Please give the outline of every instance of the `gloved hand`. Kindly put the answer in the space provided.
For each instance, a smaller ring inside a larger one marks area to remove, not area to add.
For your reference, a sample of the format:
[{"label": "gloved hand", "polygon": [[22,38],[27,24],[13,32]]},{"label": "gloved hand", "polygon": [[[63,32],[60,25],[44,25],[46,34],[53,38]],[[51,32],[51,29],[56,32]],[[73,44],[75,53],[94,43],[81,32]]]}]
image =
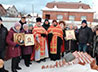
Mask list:
[{"label": "gloved hand", "polygon": [[46,34],[42,33],[41,35],[42,37],[46,37]]},{"label": "gloved hand", "polygon": [[17,44],[16,43],[15,47],[19,47],[21,45]]}]

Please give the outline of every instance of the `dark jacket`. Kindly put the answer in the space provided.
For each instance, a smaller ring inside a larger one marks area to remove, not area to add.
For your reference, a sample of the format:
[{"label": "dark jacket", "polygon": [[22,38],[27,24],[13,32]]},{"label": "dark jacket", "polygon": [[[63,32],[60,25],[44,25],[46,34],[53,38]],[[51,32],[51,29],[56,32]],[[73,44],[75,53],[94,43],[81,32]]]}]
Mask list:
[{"label": "dark jacket", "polygon": [[98,55],[98,35],[95,35],[93,41],[93,57],[96,52]]},{"label": "dark jacket", "polygon": [[91,43],[92,39],[92,32],[91,28],[90,28],[87,26],[83,27],[85,28],[81,27],[79,30],[79,32],[78,39],[79,43]]},{"label": "dark jacket", "polygon": [[7,28],[5,28],[1,23],[0,30],[0,51],[5,51],[6,47],[6,38],[8,33]]},{"label": "dark jacket", "polygon": [[45,30],[49,30],[48,29],[50,26],[49,20],[47,25],[46,23],[45,25],[45,21],[43,24],[44,25],[42,25]]},{"label": "dark jacket", "polygon": [[[23,55],[27,55],[32,54],[33,48],[33,46],[22,46],[23,50]],[[27,31],[22,30],[22,33],[28,34],[32,34],[30,31],[26,32]]]},{"label": "dark jacket", "polygon": [[16,44],[14,41],[14,38],[13,37],[14,33],[17,33],[14,28],[11,28],[9,32],[6,40],[8,45],[8,56],[12,58],[15,57],[17,57],[21,55],[21,51],[20,46],[16,47],[15,48]]},{"label": "dark jacket", "polygon": [[21,29],[20,30],[24,29],[23,28],[23,25],[27,23],[25,22],[24,24],[20,19],[19,23],[21,24]]}]

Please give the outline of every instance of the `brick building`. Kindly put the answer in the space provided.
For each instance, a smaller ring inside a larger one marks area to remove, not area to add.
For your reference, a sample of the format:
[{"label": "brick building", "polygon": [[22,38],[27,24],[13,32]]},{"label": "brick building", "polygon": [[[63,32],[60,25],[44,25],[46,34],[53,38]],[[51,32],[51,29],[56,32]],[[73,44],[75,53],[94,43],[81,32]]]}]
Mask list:
[{"label": "brick building", "polygon": [[84,19],[85,19],[90,22],[93,22],[93,18],[94,12],[90,7],[88,4],[86,4],[79,2],[54,2],[56,1],[48,3],[47,3],[46,7],[42,9],[43,13],[43,19],[47,18],[53,20],[54,19],[59,20],[74,21],[80,21]]},{"label": "brick building", "polygon": [[6,11],[2,5],[1,3],[0,6],[0,16],[6,16],[7,12]]}]

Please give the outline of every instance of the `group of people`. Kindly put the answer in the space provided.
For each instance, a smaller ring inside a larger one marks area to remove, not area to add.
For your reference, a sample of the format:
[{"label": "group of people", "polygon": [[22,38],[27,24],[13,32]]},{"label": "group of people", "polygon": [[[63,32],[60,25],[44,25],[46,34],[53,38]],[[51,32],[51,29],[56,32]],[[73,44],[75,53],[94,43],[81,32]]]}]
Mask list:
[{"label": "group of people", "polygon": [[[80,51],[87,52],[89,47],[93,44],[93,51],[92,51],[96,57],[97,63],[98,63],[98,30],[98,24],[95,29],[96,30],[92,30],[89,26],[88,28],[87,21],[85,20],[84,19],[81,23],[82,26],[81,26],[79,30],[78,27],[72,24],[68,26],[66,24],[64,21],[57,22],[57,20],[53,20],[51,25],[48,19],[45,19],[44,23],[42,25],[42,19],[40,17],[36,18],[36,23],[34,27],[33,24],[27,24],[26,19],[26,17],[22,17],[20,21],[15,23],[13,28],[12,26],[11,29],[8,31],[6,27],[5,28],[2,22],[2,18],[0,18],[0,59],[4,60],[5,56],[6,56],[5,53],[6,52],[8,57],[11,59],[12,59],[11,64],[11,68],[12,72],[17,72],[17,70],[21,70],[21,67],[19,67],[19,63],[22,58],[24,60],[24,64],[28,67],[32,64],[31,61],[31,59],[39,63],[42,61],[46,61],[47,58],[49,58],[54,61],[56,60],[60,60],[64,55],[64,53],[67,53],[76,51]],[[21,45],[18,44],[14,42],[14,33],[20,33],[29,34],[33,34],[34,36],[34,45],[29,46]],[[66,37],[66,31],[68,30],[74,30],[74,34],[76,39],[71,39],[67,40]],[[4,65],[1,69],[0,67],[0,72],[7,72],[9,71],[5,70]]]}]

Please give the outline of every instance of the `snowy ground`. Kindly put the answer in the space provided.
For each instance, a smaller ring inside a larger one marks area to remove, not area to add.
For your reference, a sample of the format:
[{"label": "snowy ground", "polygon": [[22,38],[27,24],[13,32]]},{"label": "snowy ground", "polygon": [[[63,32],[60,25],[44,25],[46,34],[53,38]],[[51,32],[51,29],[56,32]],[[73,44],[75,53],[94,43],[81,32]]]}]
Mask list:
[{"label": "snowy ground", "polygon": [[[32,60],[32,65],[30,67],[26,67],[24,64],[24,61],[22,60],[21,59],[20,66],[22,69],[23,70],[18,70],[18,72],[98,72],[98,71],[94,70],[91,70],[89,65],[82,66],[78,64],[69,66],[65,67],[67,66],[64,67],[51,69],[41,69],[42,64],[43,65],[47,66],[45,65],[52,65],[50,64],[54,65],[56,63],[54,61],[50,61],[48,58],[46,62],[37,63],[33,61]],[[11,60],[10,60],[6,62],[5,63],[5,67],[8,71],[9,69],[9,72],[11,72]]]}]

